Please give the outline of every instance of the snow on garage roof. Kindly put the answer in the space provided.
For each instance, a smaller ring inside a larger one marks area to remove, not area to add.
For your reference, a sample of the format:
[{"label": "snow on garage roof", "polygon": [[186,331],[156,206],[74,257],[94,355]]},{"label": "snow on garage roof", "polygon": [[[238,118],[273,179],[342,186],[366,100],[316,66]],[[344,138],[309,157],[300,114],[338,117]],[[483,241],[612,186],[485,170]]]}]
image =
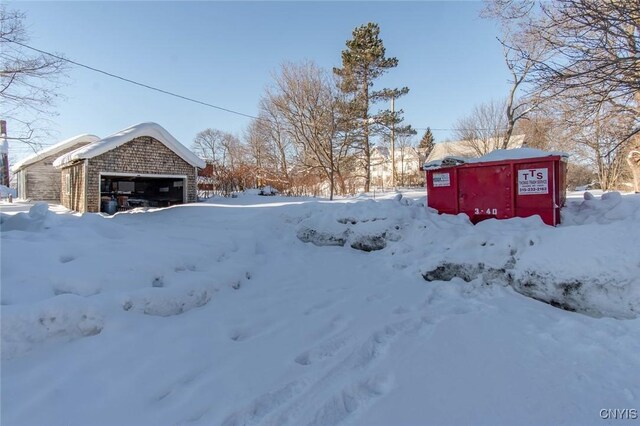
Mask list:
[{"label": "snow on garage roof", "polygon": [[78,144],[89,144],[97,141],[101,138],[97,136],[89,134],[81,134],[65,140],[39,151],[33,155],[26,158],[18,162],[13,165],[13,173],[27,166],[35,163],[47,157],[57,154],[66,149]]},{"label": "snow on garage roof", "polygon": [[162,143],[188,163],[196,167],[205,168],[205,162],[194,154],[189,149],[179,142],[165,129],[157,123],[148,122],[137,124],[122,130],[112,135],[66,154],[55,160],[54,166],[59,168],[73,161],[92,158],[114,149],[136,138],[146,136],[152,137]]}]

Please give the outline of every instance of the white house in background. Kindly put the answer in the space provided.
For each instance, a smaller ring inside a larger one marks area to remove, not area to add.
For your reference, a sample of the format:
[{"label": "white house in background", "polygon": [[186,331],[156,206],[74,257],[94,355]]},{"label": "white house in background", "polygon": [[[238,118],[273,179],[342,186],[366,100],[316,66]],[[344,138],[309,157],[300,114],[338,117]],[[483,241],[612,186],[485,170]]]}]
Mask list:
[{"label": "white house in background", "polygon": [[54,160],[60,156],[81,147],[99,140],[98,136],[87,134],[82,134],[60,142],[38,152],[33,155],[14,164],[12,169],[16,177],[18,197],[27,200],[40,200],[60,203],[61,179],[61,172],[53,166]]},{"label": "white house in background", "polygon": [[[465,140],[459,141],[453,141],[436,143],[433,149],[426,159],[425,163],[438,160],[442,160],[443,158],[452,156],[456,157],[469,158],[479,157],[493,151],[498,148],[501,142],[492,138],[486,141],[469,141]],[[525,139],[525,135],[515,135],[510,138],[507,149],[522,148]]]},{"label": "white house in background", "polygon": [[[398,186],[413,185],[421,184],[423,178],[421,168],[420,159],[416,148],[412,147],[396,148],[394,153],[396,178],[395,183]],[[371,182],[373,186],[380,188],[385,188],[393,185],[392,177],[392,163],[390,151],[387,147],[377,147],[372,150],[371,161]]]}]

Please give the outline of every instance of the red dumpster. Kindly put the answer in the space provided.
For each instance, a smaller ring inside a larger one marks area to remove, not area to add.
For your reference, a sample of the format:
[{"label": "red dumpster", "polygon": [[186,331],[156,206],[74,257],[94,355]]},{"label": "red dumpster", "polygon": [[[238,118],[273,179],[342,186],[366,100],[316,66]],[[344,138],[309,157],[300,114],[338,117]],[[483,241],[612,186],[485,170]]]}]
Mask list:
[{"label": "red dumpster", "polygon": [[477,159],[463,159],[451,157],[425,164],[428,205],[441,213],[455,214],[465,213],[474,224],[489,218],[501,219],[539,215],[546,224],[554,226],[560,223],[560,208],[566,203],[565,184],[567,154],[561,153],[552,153],[530,148],[521,148],[509,150],[498,150]]}]

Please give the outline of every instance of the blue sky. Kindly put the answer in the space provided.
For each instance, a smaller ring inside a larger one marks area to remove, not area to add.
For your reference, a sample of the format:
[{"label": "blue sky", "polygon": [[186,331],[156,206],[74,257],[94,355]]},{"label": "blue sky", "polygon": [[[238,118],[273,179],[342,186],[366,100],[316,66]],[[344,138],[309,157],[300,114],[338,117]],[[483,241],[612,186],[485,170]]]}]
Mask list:
[{"label": "blue sky", "polygon": [[[396,102],[396,107],[404,109],[406,122],[417,128],[449,129],[476,104],[505,96],[509,88],[508,73],[503,61],[495,23],[479,18],[482,2],[80,2],[55,2],[12,2],[11,6],[26,12],[31,45],[40,49],[62,53],[72,60],[176,93],[247,114],[256,116],[259,99],[281,63],[308,59],[327,69],[340,65],[340,54],[355,27],[370,22],[379,23],[387,55],[399,58],[399,66],[380,79],[375,88],[409,86],[410,93]],[[59,103],[54,125],[60,140],[82,133],[93,133],[103,137],[137,122],[156,121],[188,147],[198,131],[211,127],[240,135],[251,119],[194,104],[145,89],[81,68],[71,68],[69,83],[62,91],[67,99]],[[438,142],[450,136],[450,131],[433,131]]]}]

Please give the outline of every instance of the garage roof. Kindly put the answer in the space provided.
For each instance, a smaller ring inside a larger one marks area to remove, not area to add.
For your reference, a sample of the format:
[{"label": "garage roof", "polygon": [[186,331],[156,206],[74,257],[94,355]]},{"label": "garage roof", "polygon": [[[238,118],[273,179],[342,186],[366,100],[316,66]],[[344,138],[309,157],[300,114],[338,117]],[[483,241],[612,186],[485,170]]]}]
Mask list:
[{"label": "garage roof", "polygon": [[184,160],[195,167],[201,168],[205,168],[205,161],[199,158],[185,146],[176,140],[170,133],[157,123],[149,122],[134,125],[105,138],[70,152],[62,156],[55,160],[54,166],[59,168],[73,161],[92,158],[114,149],[136,138],[145,136],[152,137],[162,143]]},{"label": "garage roof", "polygon": [[13,172],[16,172],[27,166],[35,163],[45,158],[59,153],[78,144],[89,144],[97,141],[101,138],[97,136],[89,134],[81,134],[55,144],[45,149],[39,151],[33,155],[26,158],[18,162],[13,165]]}]

